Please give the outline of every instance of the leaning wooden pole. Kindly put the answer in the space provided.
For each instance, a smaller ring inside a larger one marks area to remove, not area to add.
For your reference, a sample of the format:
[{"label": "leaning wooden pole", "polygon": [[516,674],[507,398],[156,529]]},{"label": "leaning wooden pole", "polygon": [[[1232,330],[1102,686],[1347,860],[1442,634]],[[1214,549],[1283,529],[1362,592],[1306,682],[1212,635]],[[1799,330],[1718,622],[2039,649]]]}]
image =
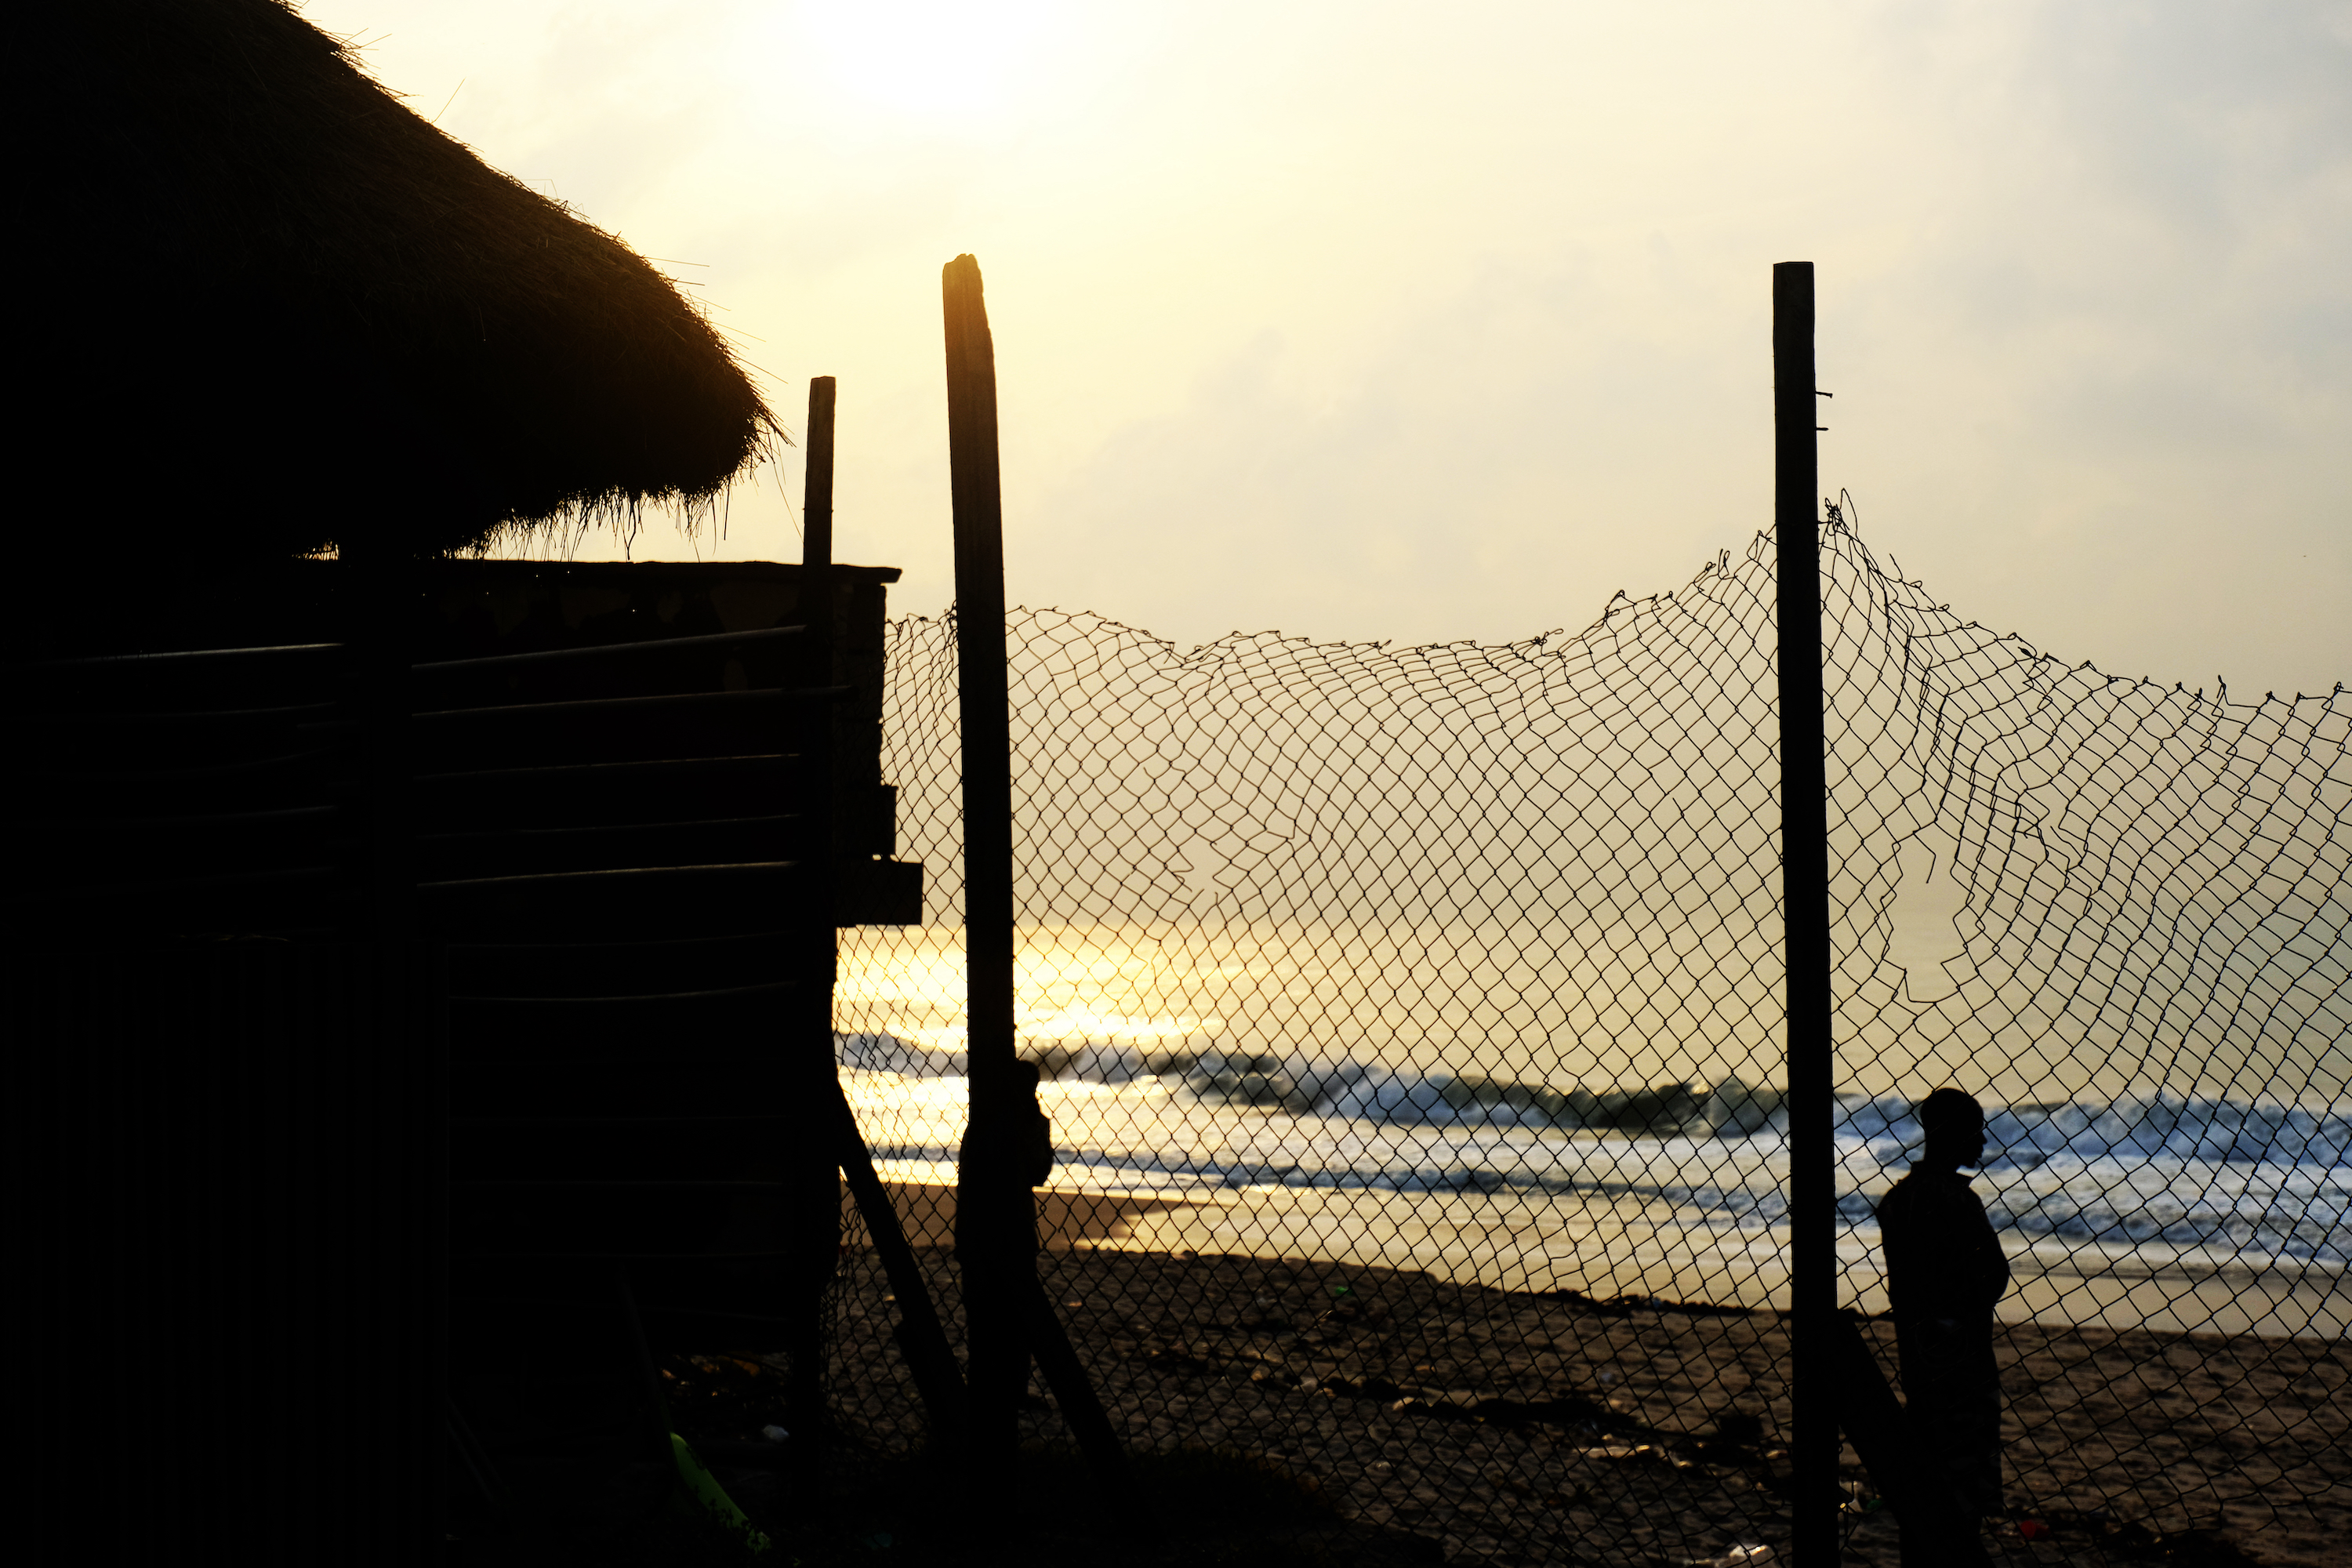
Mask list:
[{"label": "leaning wooden pole", "polygon": [[1034,1204],[1024,1155],[1036,1116],[1034,1073],[1025,1073],[1016,1053],[1011,763],[1002,514],[993,352],[977,261],[963,254],[943,268],[943,305],[950,453],[963,809],[965,936],[968,984],[968,1123],[959,1159],[956,1239],[967,1326],[967,1430],[973,1505],[992,1514],[1011,1501],[1021,1401],[1030,1364],[1021,1290],[1034,1278],[1036,1244]]},{"label": "leaning wooden pole", "polygon": [[1840,1554],[1837,1518],[1836,1221],[1832,1140],[1834,1102],[1822,661],[1814,353],[1815,300],[1811,262],[1776,263],[1773,274],[1776,581],[1787,1022],[1786,1060],[1790,1150],[1792,1551],[1796,1568],[1834,1568]]}]

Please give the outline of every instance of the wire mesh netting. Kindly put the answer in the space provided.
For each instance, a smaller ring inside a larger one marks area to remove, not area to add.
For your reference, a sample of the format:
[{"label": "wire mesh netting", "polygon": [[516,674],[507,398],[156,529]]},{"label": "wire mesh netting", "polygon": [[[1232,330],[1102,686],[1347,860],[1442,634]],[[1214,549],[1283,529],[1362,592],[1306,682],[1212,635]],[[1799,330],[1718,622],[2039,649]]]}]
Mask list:
[{"label": "wire mesh netting", "polygon": [[[1060,1163],[1040,1199],[1045,1278],[1115,1420],[1134,1445],[1230,1444],[1310,1472],[1343,1510],[1498,1561],[1720,1556],[1786,1537],[1787,1215],[1771,544],[1765,536],[1667,595],[1616,602],[1580,635],[1405,647],[1238,635],[1190,652],[1096,616],[1020,610],[1009,619],[1022,1051],[1039,1065]],[[2000,1311],[2006,1495],[2038,1518],[2156,1530],[2294,1504],[2352,1507],[2344,1436],[2352,1075],[2352,696],[2228,699],[2074,667],[1962,618],[1875,559],[1834,511],[1822,531],[1843,1297],[1897,1377],[1874,1205],[1920,1151],[1915,1103],[1949,1083],[1988,1106],[1990,1151],[1975,1181],[2015,1275]],[[926,865],[925,924],[845,932],[836,1047],[852,1102],[951,1317],[953,1164],[965,1110],[956,658],[951,618],[892,624],[884,743],[905,857]],[[888,1340],[887,1286],[854,1246],[837,1293],[835,1394],[847,1427],[887,1447],[919,1440],[919,1410]]]}]

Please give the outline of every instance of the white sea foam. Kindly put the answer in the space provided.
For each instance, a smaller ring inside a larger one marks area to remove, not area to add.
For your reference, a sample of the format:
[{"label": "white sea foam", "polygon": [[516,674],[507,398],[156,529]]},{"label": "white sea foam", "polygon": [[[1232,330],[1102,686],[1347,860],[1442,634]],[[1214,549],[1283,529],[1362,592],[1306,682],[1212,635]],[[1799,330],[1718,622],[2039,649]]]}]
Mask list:
[{"label": "white sea foam", "polygon": [[[1031,1052],[1067,1108],[1101,1107],[1060,1121],[1061,1168],[1097,1190],[1307,1187],[1423,1192],[1625,1194],[1667,1203],[1708,1226],[1765,1229],[1786,1223],[1786,1120],[1777,1092],[1735,1079],[1594,1092],[1382,1068],[1344,1059],[1148,1051],[1126,1044],[1100,1043]],[[2027,1104],[1990,1110],[1986,1163],[1975,1181],[1996,1226],[2029,1238],[2227,1254],[2242,1263],[2352,1263],[2352,1111],[2158,1095],[2103,1104]],[[1907,1100],[1843,1098],[1837,1144],[1841,1210],[1849,1225],[1869,1232],[1876,1199],[1917,1154],[1921,1137]],[[873,1092],[963,1076],[965,1056],[867,1032],[836,1037],[837,1059]],[[879,1131],[887,1156],[952,1160],[952,1135],[919,1119]]]}]

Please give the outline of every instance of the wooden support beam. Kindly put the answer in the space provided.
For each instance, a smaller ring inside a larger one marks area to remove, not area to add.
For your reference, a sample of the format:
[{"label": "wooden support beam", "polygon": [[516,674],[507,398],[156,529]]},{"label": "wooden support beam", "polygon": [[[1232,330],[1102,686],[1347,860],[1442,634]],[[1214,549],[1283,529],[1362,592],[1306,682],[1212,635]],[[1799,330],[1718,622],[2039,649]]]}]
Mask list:
[{"label": "wooden support beam", "polygon": [[[830,707],[808,712],[801,730],[797,809],[802,829],[803,897],[795,908],[796,977],[800,983],[787,1049],[789,1096],[799,1115],[783,1156],[788,1190],[785,1247],[802,1261],[792,1271],[790,1365],[786,1401],[799,1493],[808,1506],[820,1504],[831,1424],[825,1396],[824,1292],[838,1264],[841,1224],[836,1183],[839,1156],[830,1105],[838,1089],[833,1037],[838,946],[834,913],[833,842],[833,713]],[[829,686],[833,678],[832,513],[835,384],[832,377],[815,377],[809,386],[800,621],[806,626],[804,683]]]},{"label": "wooden support beam", "polygon": [[965,895],[970,1106],[959,1162],[957,1240],[966,1309],[971,1500],[980,1521],[1001,1523],[1013,1494],[1018,1402],[1025,1392],[1032,1354],[1035,1355],[1093,1471],[1108,1486],[1125,1477],[1124,1453],[1036,1278],[1035,1187],[1052,1169],[1051,1134],[1036,1100],[1037,1073],[1016,1051],[1011,762],[1003,531],[993,350],[977,261],[964,254],[942,268],[953,507],[966,881]]},{"label": "wooden support beam", "polygon": [[1035,1269],[1035,1208],[1021,1152],[1034,1118],[1034,1075],[1024,1080],[1015,1047],[1012,805],[1003,534],[993,351],[977,261],[966,254],[945,265],[942,283],[952,495],[965,863],[965,937],[968,976],[968,1122],[959,1158],[956,1233],[967,1322],[969,1498],[977,1522],[999,1524],[1009,1516],[1015,1477],[1019,1401],[1026,1390],[1030,1356],[1022,1291]]},{"label": "wooden support beam", "polygon": [[1063,1419],[1078,1446],[1089,1473],[1106,1499],[1129,1495],[1130,1479],[1122,1444],[1041,1283],[1033,1272],[1026,1279],[1023,1299],[1030,1345]]},{"label": "wooden support beam", "polygon": [[1815,300],[1812,263],[1787,262],[1773,268],[1776,571],[1782,868],[1786,966],[1786,1047],[1790,1152],[1792,1551],[1796,1568],[1834,1568],[1839,1557],[1835,1349],[1838,1269],[1833,1147],[1834,1048],[1832,1034],[1831,962],[1814,367]]},{"label": "wooden support beam", "polygon": [[898,1215],[876,1171],[852,1110],[835,1081],[835,1117],[842,1173],[881,1259],[898,1308],[899,1323],[894,1333],[936,1434],[950,1446],[961,1442],[968,1415],[964,1381],[920,1268],[907,1240]]},{"label": "wooden support beam", "polygon": [[1883,1498],[1895,1514],[1901,1534],[1901,1562],[1912,1568],[1986,1568],[1989,1559],[1975,1521],[1951,1486],[1921,1447],[1870,1348],[1864,1342],[1853,1315],[1842,1311],[1832,1316],[1827,1350],[1835,1360],[1838,1419]]}]

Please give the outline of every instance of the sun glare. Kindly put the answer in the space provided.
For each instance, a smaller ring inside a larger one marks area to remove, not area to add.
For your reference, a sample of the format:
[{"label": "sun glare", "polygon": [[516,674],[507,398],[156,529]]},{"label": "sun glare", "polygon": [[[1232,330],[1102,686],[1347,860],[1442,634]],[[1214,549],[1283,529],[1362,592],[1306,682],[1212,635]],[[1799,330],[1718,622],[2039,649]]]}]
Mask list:
[{"label": "sun glare", "polygon": [[809,19],[824,73],[850,95],[902,114],[919,115],[1001,110],[1014,102],[1061,50],[1067,26],[1060,6],[1049,3],[1007,4],[983,8],[940,0],[869,0],[857,5],[826,9]]}]

